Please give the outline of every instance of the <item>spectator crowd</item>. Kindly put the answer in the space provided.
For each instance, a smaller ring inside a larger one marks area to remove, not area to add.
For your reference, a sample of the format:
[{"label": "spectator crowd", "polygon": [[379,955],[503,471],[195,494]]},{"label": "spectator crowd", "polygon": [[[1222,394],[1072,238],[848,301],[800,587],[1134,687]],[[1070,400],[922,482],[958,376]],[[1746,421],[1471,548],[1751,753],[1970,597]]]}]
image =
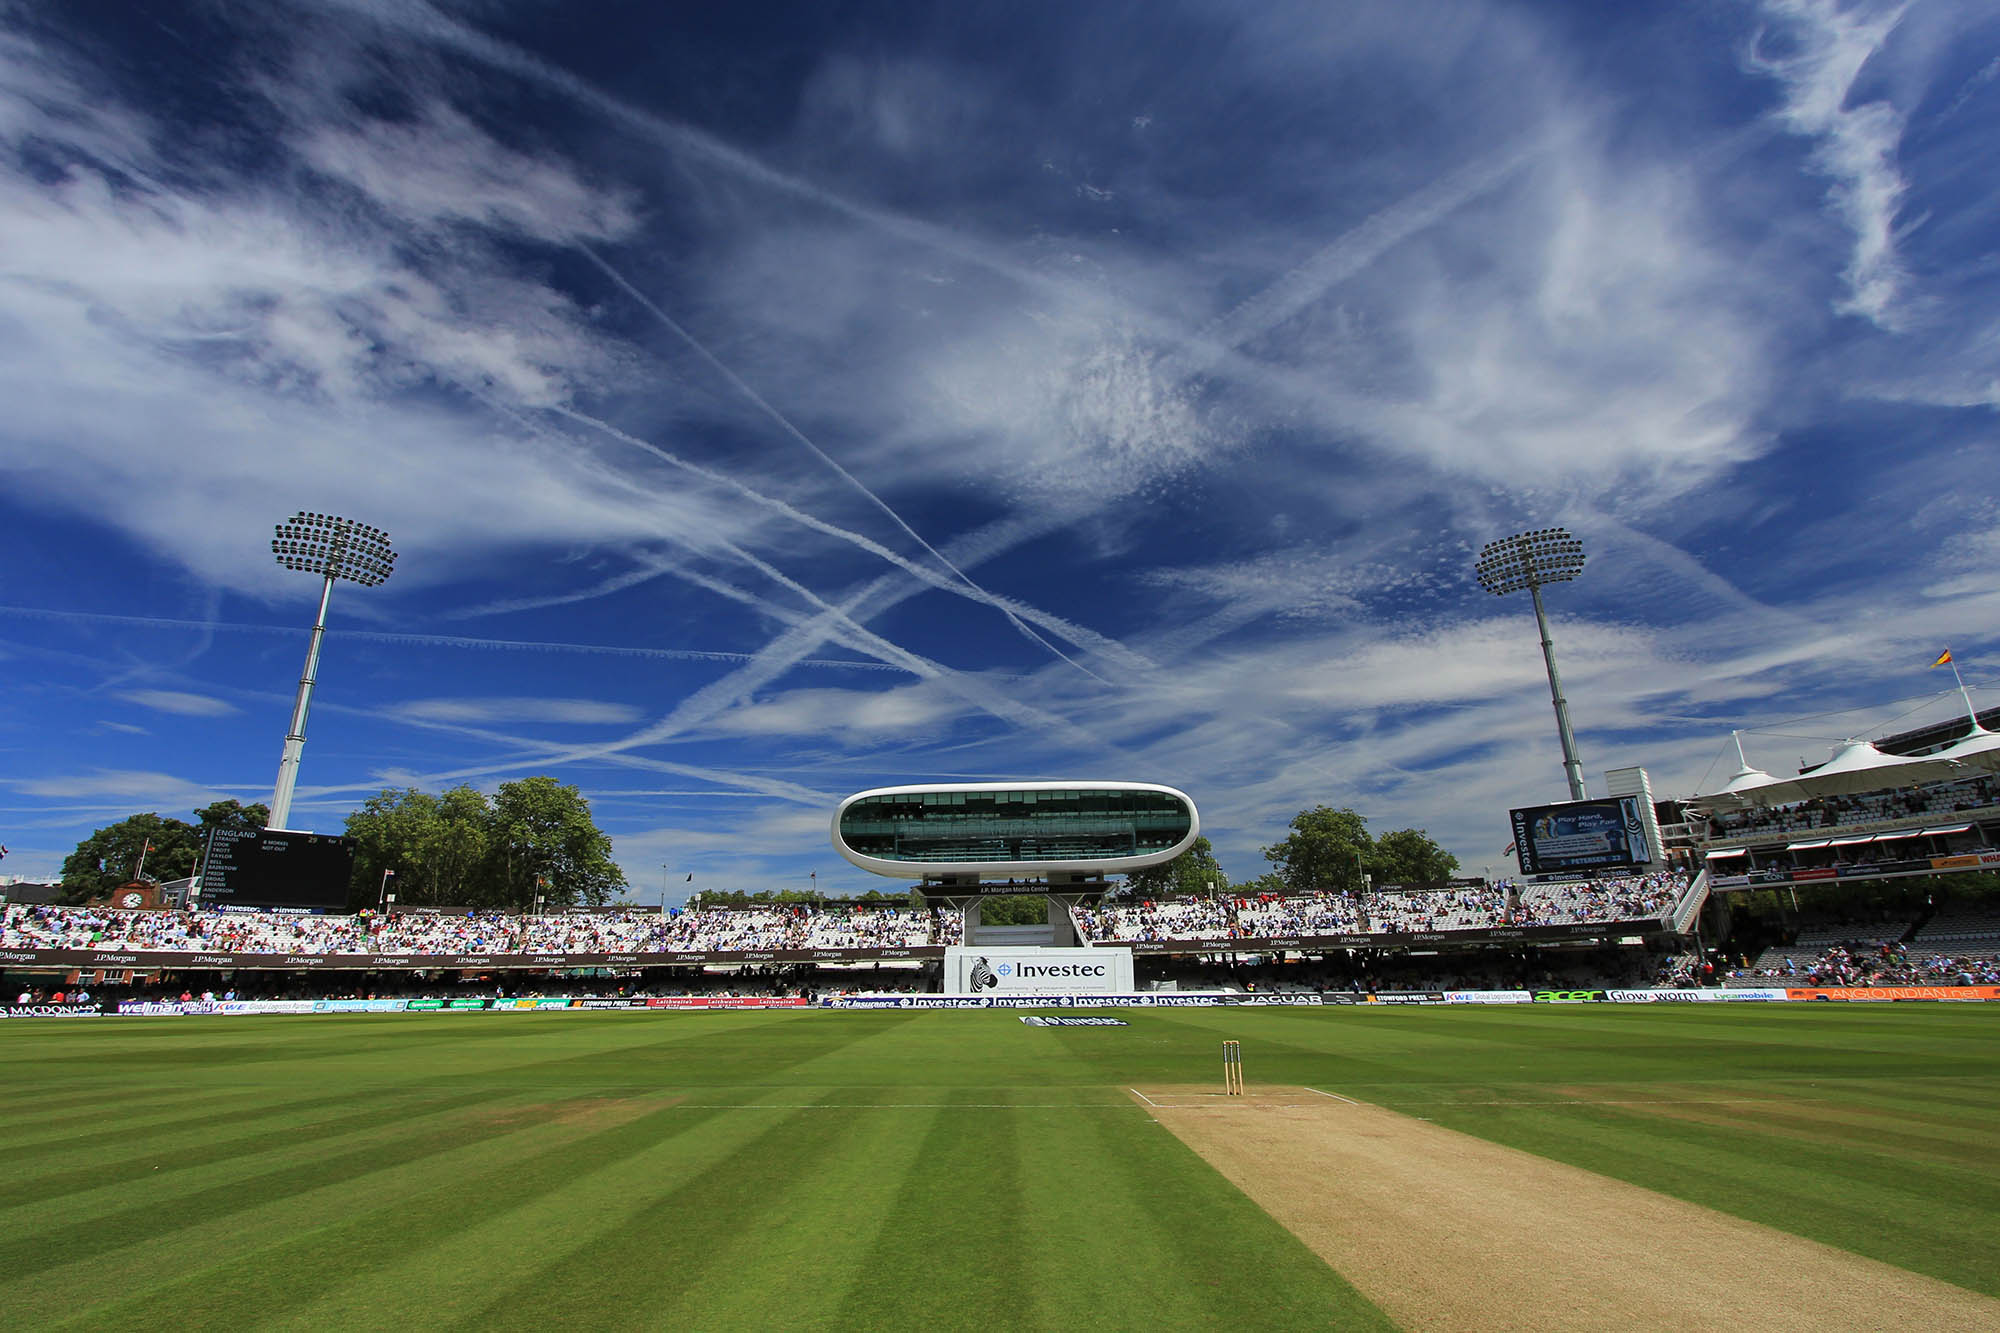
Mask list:
[{"label": "spectator crowd", "polygon": [[[917,908],[823,908],[795,906],[523,915],[488,912],[399,912],[328,916],[181,910],[141,910],[13,904],[0,913],[0,948],[329,955],[730,952],[935,947],[960,943],[961,922],[956,912]],[[1074,912],[1082,936],[1091,943],[1189,941],[1457,930],[1662,918],[1686,885],[1675,875],[1662,874],[1578,882],[1384,891],[1360,896],[1343,892],[1196,898],[1079,908]]]},{"label": "spectator crowd", "polygon": [[1801,959],[1795,951],[1770,950],[1752,965],[1732,972],[1728,981],[1744,985],[1768,984],[1772,979],[1794,986],[1851,987],[1890,986],[1963,986],[2000,984],[2000,960],[1989,954],[1954,954],[1914,951],[1902,941],[1864,941],[1852,940],[1827,946],[1816,956]]},{"label": "spectator crowd", "polygon": [[1712,814],[1708,817],[1708,840],[1771,832],[1801,832],[1987,809],[2000,805],[2000,780],[1988,775],[1916,788],[1817,798],[1795,804]]},{"label": "spectator crowd", "polygon": [[177,910],[139,911],[9,904],[0,918],[0,948],[314,954],[642,953],[908,947],[958,942],[956,915],[912,908],[829,909],[795,908],[749,909],[704,908],[667,914],[641,911],[519,915],[484,912],[403,912],[349,916],[322,916]]},{"label": "spectator crowd", "polygon": [[1089,941],[1104,943],[1238,939],[1347,934],[1397,934],[1616,921],[1655,921],[1667,915],[1688,885],[1677,872],[1565,882],[1457,886],[1434,890],[1389,890],[1359,895],[1348,892],[1244,896],[1140,902],[1076,909],[1079,930]]}]

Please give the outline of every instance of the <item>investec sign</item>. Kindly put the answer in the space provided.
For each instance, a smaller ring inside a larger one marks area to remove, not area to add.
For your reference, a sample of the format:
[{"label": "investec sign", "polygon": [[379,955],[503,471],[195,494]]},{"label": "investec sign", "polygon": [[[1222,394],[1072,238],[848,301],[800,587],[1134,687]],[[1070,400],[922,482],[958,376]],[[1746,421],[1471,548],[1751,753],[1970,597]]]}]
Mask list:
[{"label": "investec sign", "polygon": [[992,948],[956,946],[945,950],[944,989],[948,995],[1015,996],[1105,994],[1129,993],[1134,990],[1132,952],[1129,948]]}]

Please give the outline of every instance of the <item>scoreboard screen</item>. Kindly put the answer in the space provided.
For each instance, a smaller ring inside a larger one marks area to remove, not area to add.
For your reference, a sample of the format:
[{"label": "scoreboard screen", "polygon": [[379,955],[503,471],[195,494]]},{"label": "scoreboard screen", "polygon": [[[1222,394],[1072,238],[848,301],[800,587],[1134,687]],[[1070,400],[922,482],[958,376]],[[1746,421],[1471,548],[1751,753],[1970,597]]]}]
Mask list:
[{"label": "scoreboard screen", "polygon": [[1648,864],[1653,861],[1638,798],[1629,796],[1523,808],[1510,811],[1515,847],[1521,871],[1529,875],[1622,870]]},{"label": "scoreboard screen", "polygon": [[352,840],[343,836],[260,829],[213,829],[210,834],[200,884],[200,902],[207,907],[295,908],[344,911],[349,904],[349,887],[354,848]]}]

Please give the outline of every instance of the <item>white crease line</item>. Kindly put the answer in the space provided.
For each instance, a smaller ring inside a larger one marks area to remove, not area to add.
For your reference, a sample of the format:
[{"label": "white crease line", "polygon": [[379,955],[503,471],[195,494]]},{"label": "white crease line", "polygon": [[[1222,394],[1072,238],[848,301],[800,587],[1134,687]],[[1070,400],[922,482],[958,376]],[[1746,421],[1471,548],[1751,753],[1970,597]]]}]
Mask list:
[{"label": "white crease line", "polygon": [[1304,1090],[1354,1106],[1361,1106],[1363,1103],[1344,1096],[1308,1086]]},{"label": "white crease line", "polygon": [[1153,1101],[1143,1093],[1134,1088],[1128,1088],[1128,1091],[1143,1101],[1149,1106],[1158,1107],[1160,1104]]}]

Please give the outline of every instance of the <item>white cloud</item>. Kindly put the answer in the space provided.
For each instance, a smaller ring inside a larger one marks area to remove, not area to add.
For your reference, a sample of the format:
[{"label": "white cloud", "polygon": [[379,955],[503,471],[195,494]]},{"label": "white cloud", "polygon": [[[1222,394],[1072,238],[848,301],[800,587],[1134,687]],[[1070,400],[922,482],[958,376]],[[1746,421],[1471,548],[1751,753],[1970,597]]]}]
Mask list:
[{"label": "white cloud", "polygon": [[420,225],[462,220],[549,242],[564,243],[574,239],[609,240],[630,233],[636,221],[625,191],[596,189],[583,182],[569,166],[521,153],[500,144],[452,107],[433,102],[412,122],[393,124],[373,122],[357,128],[309,127],[302,132],[301,153],[314,168],[346,181],[374,203]]},{"label": "white cloud", "polygon": [[940,734],[957,718],[968,713],[966,703],[931,683],[923,683],[877,692],[834,689],[804,689],[785,692],[737,708],[709,723],[707,729],[719,734],[741,736],[837,737],[853,744]]},{"label": "white cloud", "polygon": [[139,805],[194,809],[228,797],[231,793],[191,781],[179,775],[155,771],[99,769],[90,773],[8,780],[9,785],[28,795],[51,798],[115,800]]},{"label": "white cloud", "polygon": [[238,711],[234,705],[214,697],[186,692],[163,690],[138,690],[120,693],[119,697],[127,701],[152,710],[184,716],[199,717],[220,717]]},{"label": "white cloud", "polygon": [[1842,312],[1856,313],[1887,329],[1898,326],[1896,303],[1905,277],[1896,252],[1896,219],[1906,187],[1896,159],[1906,117],[1885,99],[1855,103],[1855,92],[1863,71],[1904,17],[1908,5],[1842,4],[1835,0],[1767,0],[1763,10],[1774,22],[1749,55],[1750,68],[1777,78],[1785,93],[1777,119],[1792,133],[1818,141],[1812,157],[1815,168],[1833,181],[1828,198],[1855,237],[1845,277],[1849,294]]},{"label": "white cloud", "polygon": [[632,705],[600,700],[533,697],[493,698],[439,698],[407,701],[387,708],[387,713],[414,721],[463,724],[506,723],[539,723],[589,725],[631,725],[644,716],[643,711]]},{"label": "white cloud", "polygon": [[[460,551],[585,538],[711,536],[732,526],[732,509],[701,497],[637,487],[572,439],[528,430],[506,414],[565,402],[581,388],[617,382],[626,350],[598,335],[566,296],[469,245],[400,247],[402,237],[268,187],[204,188],[142,156],[110,173],[92,156],[103,99],[62,81],[47,55],[16,44],[0,50],[2,82],[34,58],[35,98],[0,120],[12,149],[27,139],[72,158],[56,183],[0,167],[0,228],[10,238],[0,272],[0,384],[13,407],[0,462],[18,488],[56,506],[82,503],[218,584],[270,594],[290,585],[259,553],[271,521],[306,498],[390,528],[406,549],[448,559],[405,559],[399,582],[440,576]],[[589,207],[521,167],[547,199],[534,205],[546,224],[592,228]],[[441,162],[465,146],[477,173],[515,169],[479,144],[439,139],[426,150]],[[117,141],[127,154],[148,154],[144,136],[127,131]],[[607,203],[594,232],[625,224]],[[395,141],[396,150],[414,154],[418,125]],[[355,174],[388,187],[402,174],[360,172]],[[387,201],[391,213],[416,204],[400,195]]]}]

